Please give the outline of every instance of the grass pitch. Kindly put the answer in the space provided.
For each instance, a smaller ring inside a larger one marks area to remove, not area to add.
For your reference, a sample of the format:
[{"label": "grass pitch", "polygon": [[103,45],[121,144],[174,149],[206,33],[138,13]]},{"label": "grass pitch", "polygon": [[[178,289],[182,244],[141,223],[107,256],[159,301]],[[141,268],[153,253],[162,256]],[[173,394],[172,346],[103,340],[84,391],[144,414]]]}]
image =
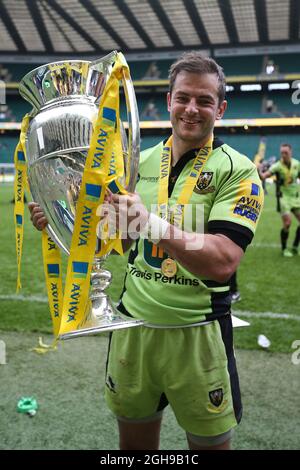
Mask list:
[{"label": "grass pitch", "polygon": [[[41,356],[29,351],[37,341],[37,335],[33,333],[0,332],[0,338],[7,343],[7,365],[0,366],[0,449],[96,449],[109,450],[118,448],[118,438],[115,420],[107,408],[103,397],[104,377],[107,343],[107,338],[100,335],[96,337],[74,339],[61,343],[58,350]],[[299,449],[299,394],[300,366],[292,365],[289,354],[267,353],[263,351],[252,351],[238,350],[237,356],[244,408],[244,417],[233,438],[233,449]],[[165,413],[162,429],[161,448],[170,450],[187,448],[184,431],[180,429],[172,412],[168,407]],[[34,396],[38,402],[39,408],[35,417],[31,418],[16,411],[17,403],[21,396]],[[46,335],[43,339],[49,343],[52,337]]]},{"label": "grass pitch", "polygon": [[[238,310],[241,317],[243,311],[257,313],[258,317],[248,319],[251,323],[251,327],[234,330],[237,348],[258,349],[257,334],[265,334],[271,342],[270,352],[290,352],[293,341],[300,338],[300,308],[299,285],[300,256],[289,258],[283,258],[280,251],[279,236],[281,225],[280,215],[275,211],[274,187],[271,187],[265,199],[265,208],[253,244],[248,248],[238,271],[238,282],[242,300],[233,306],[233,311]],[[45,300],[46,296],[41,251],[41,234],[32,227],[27,209],[25,216],[25,231],[22,268],[22,288],[20,300],[15,296],[16,274],[16,263],[13,218],[13,206],[10,202],[13,190],[11,185],[1,185],[0,190],[0,234],[1,238],[0,251],[1,264],[3,268],[0,287],[0,329],[8,331],[38,331],[51,333],[51,323],[47,303],[38,300]],[[112,299],[117,301],[122,289],[126,257],[111,256],[106,264],[113,274],[113,281],[110,291]],[[282,314],[287,314],[292,317],[287,319],[261,317],[260,314],[267,312]],[[290,244],[291,246],[296,226],[295,220],[290,231]]]},{"label": "grass pitch", "polygon": [[[45,342],[51,343],[51,323],[46,298],[41,252],[41,234],[32,228],[27,210],[25,218],[25,234],[22,269],[23,288],[19,297],[15,295],[16,275],[15,242],[13,221],[12,186],[1,184],[0,189],[0,248],[1,272],[0,295],[0,340],[6,343],[7,365],[0,365],[0,449],[117,449],[118,445],[116,425],[104,402],[103,393],[107,338],[101,335],[91,338],[81,338],[61,343],[57,351],[41,356],[29,351],[37,344],[39,334],[43,333]],[[238,310],[241,318],[245,312],[256,317],[244,317],[251,322],[251,327],[234,330],[244,407],[244,418],[233,439],[233,447],[239,449],[299,449],[299,401],[300,365],[292,364],[292,342],[300,339],[299,266],[300,257],[282,258],[279,245],[280,217],[275,211],[274,188],[269,188],[270,192],[266,199],[265,208],[253,245],[249,247],[238,271],[238,281],[243,301],[235,305],[233,310]],[[185,435],[179,428],[171,411],[167,409],[162,430],[161,449],[186,449]],[[113,300],[117,300],[122,288],[126,258],[113,256],[106,262],[114,277],[110,292]],[[16,412],[17,400],[23,396],[35,396],[40,407],[34,419]],[[266,351],[258,350],[257,334],[265,334],[271,341],[271,347]],[[290,245],[297,225],[293,221],[290,238]],[[287,314],[286,318],[276,318],[273,314]],[[265,318],[266,311],[271,314],[271,318]]]}]

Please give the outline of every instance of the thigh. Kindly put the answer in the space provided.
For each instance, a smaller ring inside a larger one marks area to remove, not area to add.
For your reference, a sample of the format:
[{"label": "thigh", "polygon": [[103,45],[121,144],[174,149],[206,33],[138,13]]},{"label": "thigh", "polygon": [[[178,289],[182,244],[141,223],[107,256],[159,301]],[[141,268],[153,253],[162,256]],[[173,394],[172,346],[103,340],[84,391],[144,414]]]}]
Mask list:
[{"label": "thigh", "polygon": [[159,442],[161,422],[162,418],[160,416],[153,420],[142,422],[131,422],[128,420],[118,420],[119,435],[120,443],[119,441],[120,450],[155,450],[159,449]]},{"label": "thigh", "polygon": [[[282,214],[282,221],[283,225],[287,230],[290,226],[292,221],[291,212],[284,212],[286,213]],[[291,210],[286,207],[288,206],[284,206],[287,208],[285,210]]]},{"label": "thigh", "polygon": [[[200,436],[215,436],[223,434],[233,428],[240,421],[242,412],[239,384],[233,347],[231,318],[229,315],[207,325],[198,327],[193,331],[187,332],[189,339],[187,348],[177,346],[183,355],[185,364],[181,363],[181,367],[176,371],[175,369],[167,378],[168,382],[165,389],[168,400],[173,409],[180,426],[189,433]],[[181,362],[177,357],[177,363]]]},{"label": "thigh", "polygon": [[152,344],[152,338],[156,333],[143,327],[127,328],[112,332],[108,353],[105,394],[106,401],[110,409],[118,418],[141,419],[154,416],[157,412],[162,410],[168,403],[162,389],[160,382],[159,361],[154,359],[156,351]]},{"label": "thigh", "polygon": [[[283,219],[291,219],[291,211],[293,206],[292,199],[288,196],[284,195],[286,196],[281,197],[280,200],[280,211],[282,218],[284,224],[285,224],[285,220]],[[291,222],[292,221],[288,222],[291,223]]]}]

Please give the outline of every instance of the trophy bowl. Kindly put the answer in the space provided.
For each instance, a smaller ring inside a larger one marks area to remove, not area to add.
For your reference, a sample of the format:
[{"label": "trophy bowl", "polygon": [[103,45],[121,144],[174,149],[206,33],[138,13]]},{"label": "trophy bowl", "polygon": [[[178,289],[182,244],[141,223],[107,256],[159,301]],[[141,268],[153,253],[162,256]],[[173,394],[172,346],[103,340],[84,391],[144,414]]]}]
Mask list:
[{"label": "trophy bowl", "polygon": [[[25,141],[28,170],[28,180],[33,199],[41,206],[48,220],[47,230],[50,236],[65,253],[69,255],[76,213],[76,205],[79,195],[84,168],[94,124],[98,116],[99,103],[118,53],[114,51],[106,56],[93,62],[76,60],[54,62],[37,68],[27,74],[20,83],[20,95],[33,106],[30,123],[26,135]],[[137,326],[144,322],[140,320],[128,319],[118,312],[105,292],[111,281],[111,273],[103,268],[103,262],[107,256],[100,258],[96,256],[97,248],[95,246],[95,257],[91,275],[90,303],[92,308],[87,308],[84,319],[78,329],[61,335],[61,340],[116,329]],[[124,175],[121,182],[130,192],[134,190],[137,179],[140,147],[138,111],[132,80],[123,74],[123,84],[128,120],[128,139],[122,124],[121,129],[124,164]]]}]

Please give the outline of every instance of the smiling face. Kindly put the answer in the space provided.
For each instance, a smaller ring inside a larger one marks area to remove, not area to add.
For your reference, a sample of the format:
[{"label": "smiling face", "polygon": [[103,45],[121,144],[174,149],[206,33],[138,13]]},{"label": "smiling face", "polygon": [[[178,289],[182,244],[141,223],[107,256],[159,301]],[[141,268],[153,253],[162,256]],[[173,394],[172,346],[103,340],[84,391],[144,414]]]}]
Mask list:
[{"label": "smiling face", "polygon": [[180,146],[183,152],[204,145],[213,131],[215,120],[221,119],[226,109],[227,104],[226,100],[219,103],[218,92],[219,82],[216,74],[208,73],[201,74],[182,71],[177,76],[171,94],[168,92],[168,108],[173,129],[173,144]]}]

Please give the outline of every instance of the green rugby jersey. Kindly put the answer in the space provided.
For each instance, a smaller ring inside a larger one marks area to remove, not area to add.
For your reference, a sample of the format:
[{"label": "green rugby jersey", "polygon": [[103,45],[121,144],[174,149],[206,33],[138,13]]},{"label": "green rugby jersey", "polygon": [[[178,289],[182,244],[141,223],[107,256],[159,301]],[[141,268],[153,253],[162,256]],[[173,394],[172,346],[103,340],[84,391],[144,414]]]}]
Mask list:
[{"label": "green rugby jersey", "polygon": [[297,179],[300,173],[300,162],[292,157],[291,161],[291,165],[289,169],[281,160],[276,162],[270,167],[269,171],[274,175],[276,175],[282,196],[287,197],[298,197],[299,193],[299,186],[297,182]]},{"label": "green rugby jersey", "polygon": [[[139,238],[135,244],[129,255],[124,287],[119,306],[121,312],[157,325],[180,325],[211,320],[227,313],[230,308],[229,282],[223,284],[193,275],[178,263],[177,274],[171,279],[163,275],[160,264],[167,256],[160,247],[153,244],[148,240]],[[193,206],[189,214],[192,220],[195,216],[196,205],[203,205],[204,213],[204,233],[223,233],[244,249],[252,241],[263,202],[263,191],[255,165],[246,157],[220,141],[215,140],[212,153],[199,178],[189,203]],[[148,210],[157,203],[160,161],[163,145],[162,141],[156,146],[142,152],[139,170],[139,180],[136,188]],[[170,173],[169,184],[169,206],[174,205],[191,170],[193,161],[198,150],[194,149],[182,156]],[[189,221],[194,225],[194,220]]]}]

